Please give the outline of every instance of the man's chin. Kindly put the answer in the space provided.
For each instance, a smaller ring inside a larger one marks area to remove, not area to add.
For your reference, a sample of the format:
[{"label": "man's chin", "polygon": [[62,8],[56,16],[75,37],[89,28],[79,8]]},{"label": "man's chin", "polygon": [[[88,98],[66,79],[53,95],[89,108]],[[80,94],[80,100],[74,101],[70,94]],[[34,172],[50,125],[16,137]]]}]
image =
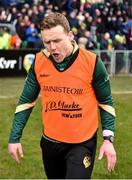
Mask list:
[{"label": "man's chin", "polygon": [[64,60],[59,58],[54,57],[53,56],[53,60],[58,63],[60,63]]}]

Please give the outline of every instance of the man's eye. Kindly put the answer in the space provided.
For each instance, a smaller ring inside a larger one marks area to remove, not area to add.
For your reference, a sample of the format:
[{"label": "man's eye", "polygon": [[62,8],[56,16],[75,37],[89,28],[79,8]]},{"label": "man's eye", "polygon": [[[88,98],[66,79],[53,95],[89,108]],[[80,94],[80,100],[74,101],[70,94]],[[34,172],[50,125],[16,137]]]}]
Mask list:
[{"label": "man's eye", "polygon": [[53,41],[56,43],[60,42],[60,39],[58,39]]},{"label": "man's eye", "polygon": [[49,44],[51,42],[47,41],[49,42],[45,42],[45,44]]}]

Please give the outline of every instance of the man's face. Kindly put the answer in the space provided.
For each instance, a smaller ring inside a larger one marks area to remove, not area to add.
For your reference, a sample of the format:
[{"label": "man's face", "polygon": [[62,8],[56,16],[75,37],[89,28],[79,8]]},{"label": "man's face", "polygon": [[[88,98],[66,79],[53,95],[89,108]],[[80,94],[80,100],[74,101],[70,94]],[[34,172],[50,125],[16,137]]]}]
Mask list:
[{"label": "man's face", "polygon": [[46,48],[50,53],[54,60],[55,61],[59,63],[63,61],[65,57],[67,57],[72,52],[73,48],[72,43],[71,45],[72,36],[73,36],[71,31],[68,33],[65,32],[63,27],[59,25],[57,25],[57,26],[50,29],[46,29],[41,31],[42,39],[44,44]]}]

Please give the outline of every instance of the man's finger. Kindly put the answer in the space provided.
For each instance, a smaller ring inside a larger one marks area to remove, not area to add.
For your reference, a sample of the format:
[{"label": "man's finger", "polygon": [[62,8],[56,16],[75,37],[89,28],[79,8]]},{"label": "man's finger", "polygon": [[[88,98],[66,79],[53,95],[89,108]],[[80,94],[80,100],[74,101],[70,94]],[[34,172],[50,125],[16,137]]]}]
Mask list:
[{"label": "man's finger", "polygon": [[113,171],[115,167],[116,161],[116,157],[114,156],[107,156],[107,160],[108,164],[107,162],[107,168],[109,171]]},{"label": "man's finger", "polygon": [[18,150],[18,152],[21,158],[23,158],[24,154],[23,156],[23,150],[21,146]]},{"label": "man's finger", "polygon": [[103,157],[104,152],[103,154],[102,150],[99,154],[98,160],[101,160]]},{"label": "man's finger", "polygon": [[19,164],[20,164],[20,161],[18,156],[17,153],[11,153],[11,157]]}]

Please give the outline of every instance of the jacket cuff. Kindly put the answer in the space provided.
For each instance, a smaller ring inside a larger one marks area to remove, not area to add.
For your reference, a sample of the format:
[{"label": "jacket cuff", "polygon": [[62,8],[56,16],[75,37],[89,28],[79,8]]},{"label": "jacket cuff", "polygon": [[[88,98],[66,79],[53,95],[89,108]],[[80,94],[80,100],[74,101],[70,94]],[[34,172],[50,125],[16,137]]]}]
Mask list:
[{"label": "jacket cuff", "polygon": [[106,136],[114,136],[114,132],[110,130],[103,130],[103,137]]}]

